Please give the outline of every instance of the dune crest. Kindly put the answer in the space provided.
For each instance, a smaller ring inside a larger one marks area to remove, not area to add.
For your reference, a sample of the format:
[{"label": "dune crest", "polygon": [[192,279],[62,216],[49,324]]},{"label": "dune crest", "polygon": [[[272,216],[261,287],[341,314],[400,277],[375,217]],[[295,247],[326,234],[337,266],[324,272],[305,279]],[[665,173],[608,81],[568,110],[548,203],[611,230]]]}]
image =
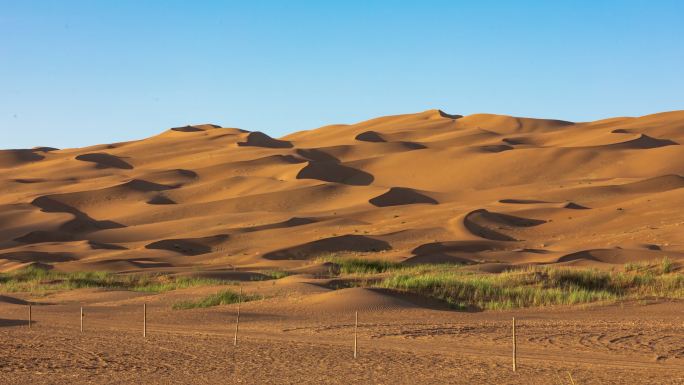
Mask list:
[{"label": "dune crest", "polygon": [[[184,271],[197,264],[219,269],[253,265],[313,272],[324,268],[318,256],[373,258],[411,263],[446,262],[475,264],[478,270],[496,272],[526,264],[551,264],[604,267],[666,257],[676,260],[684,258],[684,241],[680,209],[684,204],[684,169],[678,159],[684,159],[684,111],[580,123],[489,114],[454,115],[435,109],[418,113],[380,117],[353,124],[332,125],[275,138],[266,134],[208,124],[175,127],[147,139],[63,150],[46,147],[0,151],[0,271],[33,264],[54,269],[133,271],[148,269]],[[383,305],[387,293],[363,293],[358,300],[373,297],[370,307]],[[321,305],[335,302],[321,293]]]}]

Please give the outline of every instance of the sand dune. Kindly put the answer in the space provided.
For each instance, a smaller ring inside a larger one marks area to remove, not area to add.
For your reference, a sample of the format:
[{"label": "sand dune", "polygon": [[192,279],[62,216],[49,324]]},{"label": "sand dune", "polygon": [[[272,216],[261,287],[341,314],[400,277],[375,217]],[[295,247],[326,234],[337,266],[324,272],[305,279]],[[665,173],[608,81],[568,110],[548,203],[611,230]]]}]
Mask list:
[{"label": "sand dune", "polygon": [[378,311],[382,310],[412,308],[414,305],[395,294],[376,289],[356,288],[334,290],[325,293],[312,295],[305,299],[302,305],[314,307],[319,311],[329,313],[349,313],[355,311]]},{"label": "sand dune", "polygon": [[684,110],[631,118],[616,118],[584,123],[483,114],[462,116],[431,109],[422,113],[382,117],[355,124],[327,126],[274,139],[263,133],[206,124],[176,127],[150,138],[136,141],[60,150],[47,147],[0,151],[0,270],[7,270],[35,262],[58,269],[112,270],[189,269],[197,263],[217,269],[244,265],[278,267],[306,271],[313,269],[310,261],[323,254],[356,255],[415,263],[447,261],[475,263],[493,271],[531,263],[549,263],[603,267],[666,256],[677,259],[684,255],[684,234],[680,210],[684,202],[684,149]]}]

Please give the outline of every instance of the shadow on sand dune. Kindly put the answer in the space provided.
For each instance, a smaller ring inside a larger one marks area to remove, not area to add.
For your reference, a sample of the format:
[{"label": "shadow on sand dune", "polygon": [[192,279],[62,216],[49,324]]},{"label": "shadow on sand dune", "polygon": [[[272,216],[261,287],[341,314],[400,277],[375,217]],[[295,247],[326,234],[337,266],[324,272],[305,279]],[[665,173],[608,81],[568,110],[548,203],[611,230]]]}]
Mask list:
[{"label": "shadow on sand dune", "polygon": [[248,134],[246,140],[243,142],[238,142],[237,145],[242,147],[247,146],[257,147],[272,148],[291,148],[294,146],[288,141],[275,139],[261,132],[256,131]]},{"label": "shadow on sand dune", "polygon": [[435,242],[421,245],[412,250],[413,257],[408,258],[404,263],[468,263],[473,262],[473,258],[477,256],[477,253],[503,249],[499,242],[488,240],[463,240],[461,241]]},{"label": "shadow on sand dune", "polygon": [[267,253],[263,255],[264,258],[274,260],[302,260],[311,258],[325,253],[338,252],[377,252],[391,249],[390,243],[385,241],[365,236],[357,235],[346,235],[327,238]]},{"label": "shadow on sand dune", "polygon": [[212,246],[225,241],[230,237],[225,234],[221,234],[213,236],[201,238],[175,239],[167,239],[151,243],[145,246],[146,249],[152,249],[174,251],[186,255],[192,256],[204,254],[212,252],[213,248]]},{"label": "shadow on sand dune", "polygon": [[44,263],[67,262],[77,260],[71,253],[61,252],[56,253],[35,251],[17,251],[15,252],[11,252],[0,254],[0,260],[4,259],[16,262],[27,263],[37,262],[40,263]]},{"label": "shadow on sand dune", "polygon": [[428,196],[409,188],[399,187],[393,187],[383,194],[369,200],[370,203],[377,207],[383,207],[414,204],[438,204],[438,201]]},{"label": "shadow on sand dune", "polygon": [[109,168],[126,169],[128,170],[133,169],[133,166],[116,156],[110,154],[104,153],[92,153],[88,154],[77,155],[75,159],[82,161],[96,163],[96,168],[103,169]]},{"label": "shadow on sand dune", "polygon": [[369,185],[374,181],[374,177],[370,174],[360,170],[329,161],[322,162],[310,161],[297,175],[297,179],[312,179],[350,185],[364,186]]},{"label": "shadow on sand dune", "polygon": [[45,212],[57,212],[73,214],[76,217],[60,226],[60,230],[68,232],[89,232],[107,229],[125,228],[124,225],[108,220],[100,221],[94,219],[74,207],[61,202],[49,196],[42,196],[33,200],[31,204],[39,208]]}]

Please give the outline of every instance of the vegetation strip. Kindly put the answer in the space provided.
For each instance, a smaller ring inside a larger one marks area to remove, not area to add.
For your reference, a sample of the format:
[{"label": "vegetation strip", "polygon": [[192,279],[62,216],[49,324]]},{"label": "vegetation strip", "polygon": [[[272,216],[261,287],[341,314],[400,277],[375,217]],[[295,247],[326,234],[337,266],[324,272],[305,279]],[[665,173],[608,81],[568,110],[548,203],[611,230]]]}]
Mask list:
[{"label": "vegetation strip", "polygon": [[200,286],[227,285],[235,284],[235,282],[223,280],[194,277],[177,277],[164,274],[116,274],[105,272],[62,272],[32,267],[5,273],[0,273],[0,292],[18,292],[41,293],[50,291],[86,288],[100,288],[116,290],[125,290],[143,292],[162,292]]},{"label": "vegetation strip", "polygon": [[230,290],[223,290],[217,293],[209,295],[201,299],[194,301],[191,300],[178,302],[173,305],[173,309],[178,310],[183,309],[204,308],[222,305],[234,304],[240,302],[247,302],[262,299],[262,296],[256,295],[243,294],[241,295]]},{"label": "vegetation strip", "polygon": [[650,263],[627,264],[622,272],[556,267],[536,266],[495,274],[481,273],[464,270],[462,266],[450,264],[433,264],[405,265],[382,261],[353,258],[328,257],[324,260],[337,264],[338,275],[359,279],[352,282],[350,286],[365,287],[377,287],[403,291],[441,300],[458,309],[506,309],[539,306],[580,304],[593,302],[651,298],[666,298],[679,299],[684,298],[684,274],[676,271],[673,263],[666,258],[661,261]]}]

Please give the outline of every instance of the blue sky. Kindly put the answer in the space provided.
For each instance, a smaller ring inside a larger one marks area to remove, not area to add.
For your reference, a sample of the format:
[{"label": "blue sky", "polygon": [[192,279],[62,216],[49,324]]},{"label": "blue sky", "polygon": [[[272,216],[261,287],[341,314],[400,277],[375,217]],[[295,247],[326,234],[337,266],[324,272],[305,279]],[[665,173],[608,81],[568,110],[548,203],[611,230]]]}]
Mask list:
[{"label": "blue sky", "polygon": [[22,1],[0,0],[0,148],[20,148],[47,145],[63,148],[143,138],[177,125],[209,123],[260,131],[276,136],[333,123],[350,123],[378,116],[439,108],[456,115],[483,112],[584,121],[623,115],[633,116],[684,108],[684,1],[337,1]]}]

